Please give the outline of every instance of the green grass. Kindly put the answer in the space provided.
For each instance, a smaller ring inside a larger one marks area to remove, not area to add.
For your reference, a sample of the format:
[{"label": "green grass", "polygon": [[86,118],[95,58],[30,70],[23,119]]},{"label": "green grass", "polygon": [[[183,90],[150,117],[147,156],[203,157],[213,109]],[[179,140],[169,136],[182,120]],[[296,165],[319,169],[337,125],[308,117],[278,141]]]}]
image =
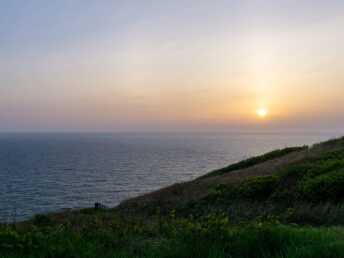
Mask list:
[{"label": "green grass", "polygon": [[264,220],[259,218],[245,224],[230,225],[227,218],[222,214],[209,214],[197,220],[192,218],[175,219],[172,212],[169,217],[162,217],[157,222],[147,223],[113,221],[108,228],[99,231],[94,228],[89,228],[81,233],[77,233],[70,227],[63,225],[55,229],[43,227],[31,227],[17,231],[7,228],[0,233],[0,252],[2,257],[148,257],[312,257],[344,257],[344,229],[340,227],[318,227],[300,226],[293,224],[282,225],[277,217],[271,216]]},{"label": "green grass", "polygon": [[210,177],[224,174],[232,171],[249,167],[269,160],[283,156],[292,152],[308,149],[308,146],[304,146],[300,147],[290,147],[282,149],[275,150],[267,153],[263,155],[250,158],[239,162],[217,170],[215,170],[200,177],[201,178],[206,178]]}]

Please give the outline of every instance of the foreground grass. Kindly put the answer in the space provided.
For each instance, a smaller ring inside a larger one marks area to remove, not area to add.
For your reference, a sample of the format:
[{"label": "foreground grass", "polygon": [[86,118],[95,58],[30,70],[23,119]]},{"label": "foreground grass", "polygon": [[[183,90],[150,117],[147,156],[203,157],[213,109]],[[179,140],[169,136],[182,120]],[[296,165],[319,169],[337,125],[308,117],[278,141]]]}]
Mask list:
[{"label": "foreground grass", "polygon": [[229,225],[227,218],[222,214],[210,214],[197,220],[191,218],[175,219],[172,212],[169,217],[162,217],[154,223],[144,223],[137,221],[126,222],[114,220],[109,224],[107,229],[98,230],[97,221],[90,225],[86,225],[82,232],[77,232],[69,225],[61,225],[57,228],[43,226],[39,227],[32,226],[15,231],[8,227],[0,233],[0,250],[3,257],[131,257],[312,257],[344,257],[344,229],[340,227],[321,227],[299,226],[295,224],[282,225],[277,217],[271,217],[264,221],[259,218],[247,224]]}]

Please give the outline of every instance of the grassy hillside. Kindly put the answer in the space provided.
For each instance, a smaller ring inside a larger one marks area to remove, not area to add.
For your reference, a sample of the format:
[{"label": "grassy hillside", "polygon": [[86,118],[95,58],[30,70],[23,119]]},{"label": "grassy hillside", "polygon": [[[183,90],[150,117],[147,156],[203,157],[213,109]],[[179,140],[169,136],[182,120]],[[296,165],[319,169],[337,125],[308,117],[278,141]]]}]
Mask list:
[{"label": "grassy hillside", "polygon": [[277,158],[295,151],[298,151],[303,150],[308,148],[308,146],[305,146],[301,147],[291,147],[285,148],[280,150],[280,149],[269,152],[263,155],[250,158],[239,162],[217,170],[215,170],[202,176],[201,178],[207,178],[212,176],[221,175],[232,171],[250,167],[263,162],[273,159]]},{"label": "grassy hillside", "polygon": [[192,181],[173,185],[149,194],[131,199],[110,210],[96,210],[92,208],[82,210],[61,212],[47,215],[36,215],[33,219],[17,224],[1,225],[0,240],[0,257],[96,257],[279,257],[344,257],[344,138],[338,138],[309,147],[298,147],[278,150],[231,165],[223,169],[214,171]]}]

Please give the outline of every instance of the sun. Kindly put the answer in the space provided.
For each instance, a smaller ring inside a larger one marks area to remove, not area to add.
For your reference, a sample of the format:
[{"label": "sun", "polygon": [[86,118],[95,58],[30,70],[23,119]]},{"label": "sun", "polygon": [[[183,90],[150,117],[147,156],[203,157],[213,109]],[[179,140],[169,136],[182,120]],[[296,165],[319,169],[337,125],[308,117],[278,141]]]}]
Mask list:
[{"label": "sun", "polygon": [[258,116],[262,117],[266,116],[267,113],[265,109],[259,109],[257,112]]}]

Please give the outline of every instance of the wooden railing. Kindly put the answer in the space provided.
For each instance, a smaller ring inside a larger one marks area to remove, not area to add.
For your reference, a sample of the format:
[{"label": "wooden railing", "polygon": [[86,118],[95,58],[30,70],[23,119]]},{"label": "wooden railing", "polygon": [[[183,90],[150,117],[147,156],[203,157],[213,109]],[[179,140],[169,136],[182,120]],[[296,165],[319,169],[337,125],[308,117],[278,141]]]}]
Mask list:
[{"label": "wooden railing", "polygon": [[96,202],[94,206],[96,210],[97,209],[102,209],[107,210],[111,208],[107,206],[98,202]]}]

